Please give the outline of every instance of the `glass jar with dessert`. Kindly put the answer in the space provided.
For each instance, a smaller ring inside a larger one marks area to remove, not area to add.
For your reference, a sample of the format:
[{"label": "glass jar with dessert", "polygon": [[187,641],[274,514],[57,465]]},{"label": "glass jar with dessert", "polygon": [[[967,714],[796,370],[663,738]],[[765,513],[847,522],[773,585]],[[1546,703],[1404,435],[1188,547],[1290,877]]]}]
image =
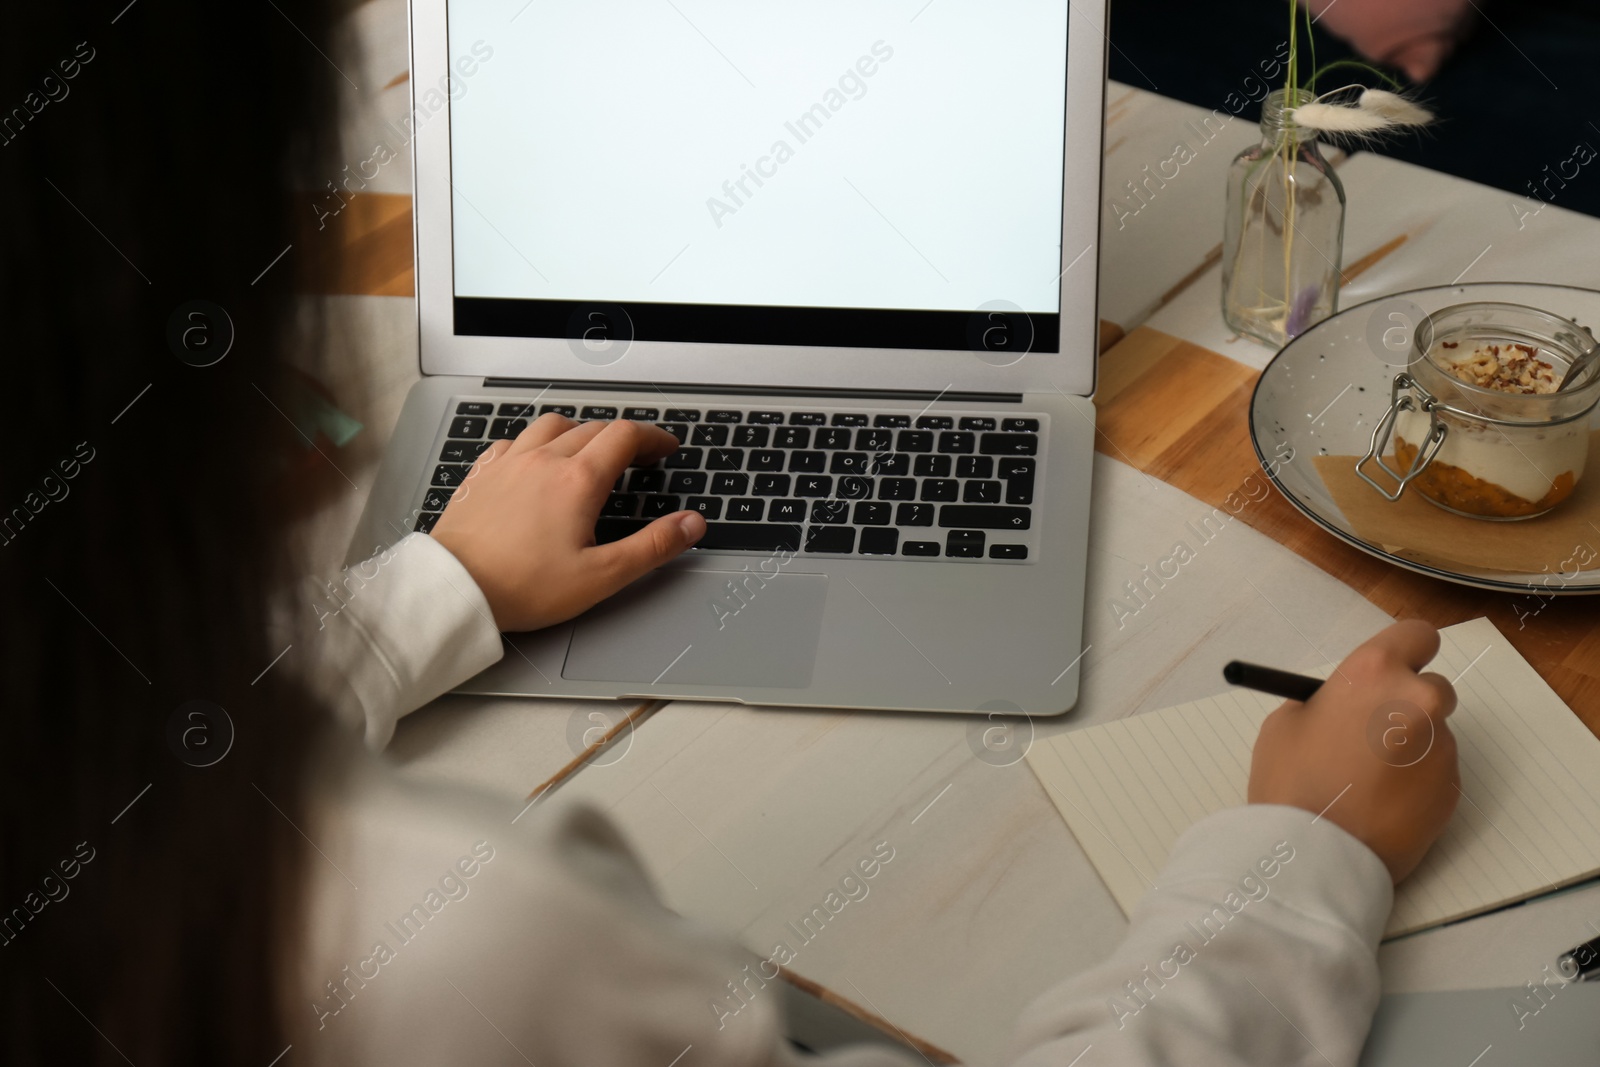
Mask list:
[{"label": "glass jar with dessert", "polygon": [[[1570,496],[1583,476],[1589,449],[1591,416],[1600,395],[1600,352],[1590,330],[1546,311],[1514,304],[1484,302],[1452,306],[1432,314],[1417,327],[1409,367],[1394,377],[1390,408],[1374,430],[1368,452],[1355,466],[1359,476],[1389,500],[1398,500],[1408,487],[1447,511],[1478,519],[1517,520],[1544,514]],[[1363,469],[1371,462],[1395,483],[1387,488]],[[1391,441],[1398,470],[1384,460]]]}]

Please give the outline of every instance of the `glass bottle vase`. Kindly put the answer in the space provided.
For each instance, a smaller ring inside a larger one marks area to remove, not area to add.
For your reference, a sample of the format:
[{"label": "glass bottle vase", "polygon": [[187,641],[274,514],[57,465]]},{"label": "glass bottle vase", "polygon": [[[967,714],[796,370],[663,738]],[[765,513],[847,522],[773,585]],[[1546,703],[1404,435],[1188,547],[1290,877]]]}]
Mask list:
[{"label": "glass bottle vase", "polygon": [[1234,330],[1277,348],[1337,310],[1346,197],[1337,173],[1319,151],[1315,131],[1295,125],[1285,111],[1312,99],[1309,93],[1297,90],[1291,101],[1288,89],[1272,92],[1262,104],[1261,143],[1240,153],[1229,168],[1222,268],[1224,320]]}]

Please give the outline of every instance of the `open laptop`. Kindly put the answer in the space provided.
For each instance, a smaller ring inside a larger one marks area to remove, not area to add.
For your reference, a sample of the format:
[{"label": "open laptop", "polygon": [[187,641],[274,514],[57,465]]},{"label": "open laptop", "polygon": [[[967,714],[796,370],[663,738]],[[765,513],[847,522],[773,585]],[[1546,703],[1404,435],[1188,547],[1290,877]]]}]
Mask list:
[{"label": "open laptop", "polygon": [[568,625],[510,636],[504,660],[460,689],[469,693],[575,697],[687,698],[837,708],[1059,714],[1076,702],[1081,661],[1097,339],[1096,278],[1104,86],[1104,1],[1002,0],[753,4],[716,0],[411,0],[416,269],[422,379],[409,395],[351,550],[355,559],[433,523],[481,450],[549,409],[580,419],[632,418],[666,426],[684,446],[659,466],[630,470],[617,484],[596,530],[607,541],[684,506],[704,512],[710,527],[699,548]]}]

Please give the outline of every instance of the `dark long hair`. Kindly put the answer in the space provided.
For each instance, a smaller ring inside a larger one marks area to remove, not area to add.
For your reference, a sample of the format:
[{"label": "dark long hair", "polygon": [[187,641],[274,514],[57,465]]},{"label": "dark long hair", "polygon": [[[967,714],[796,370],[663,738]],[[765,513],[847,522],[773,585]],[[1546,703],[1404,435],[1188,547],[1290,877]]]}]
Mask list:
[{"label": "dark long hair", "polygon": [[296,468],[284,350],[316,339],[293,336],[292,284],[312,250],[291,247],[288,185],[323,168],[334,117],[329,10],[302,0],[226,5],[170,0],[51,3],[10,4],[0,36],[0,338],[5,456],[0,460],[0,810],[0,985],[5,995],[0,1057],[5,1063],[269,1063],[286,1046],[274,977],[293,945],[296,888],[303,865],[301,785],[323,714],[283,664],[263,622],[286,571],[284,518]]}]

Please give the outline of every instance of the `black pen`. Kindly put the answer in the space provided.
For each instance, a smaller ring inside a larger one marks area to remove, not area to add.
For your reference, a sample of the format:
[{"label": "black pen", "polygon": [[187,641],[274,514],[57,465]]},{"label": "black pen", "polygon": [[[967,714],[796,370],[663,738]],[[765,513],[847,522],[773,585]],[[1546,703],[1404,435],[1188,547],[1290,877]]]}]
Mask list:
[{"label": "black pen", "polygon": [[1558,972],[1570,981],[1585,981],[1600,978],[1600,937],[1575,947],[1561,956],[1557,962]]},{"label": "black pen", "polygon": [[1240,661],[1231,661],[1223,669],[1224,679],[1230,684],[1255,690],[1287,699],[1304,702],[1310,699],[1322,685],[1322,681],[1316,678]]}]

